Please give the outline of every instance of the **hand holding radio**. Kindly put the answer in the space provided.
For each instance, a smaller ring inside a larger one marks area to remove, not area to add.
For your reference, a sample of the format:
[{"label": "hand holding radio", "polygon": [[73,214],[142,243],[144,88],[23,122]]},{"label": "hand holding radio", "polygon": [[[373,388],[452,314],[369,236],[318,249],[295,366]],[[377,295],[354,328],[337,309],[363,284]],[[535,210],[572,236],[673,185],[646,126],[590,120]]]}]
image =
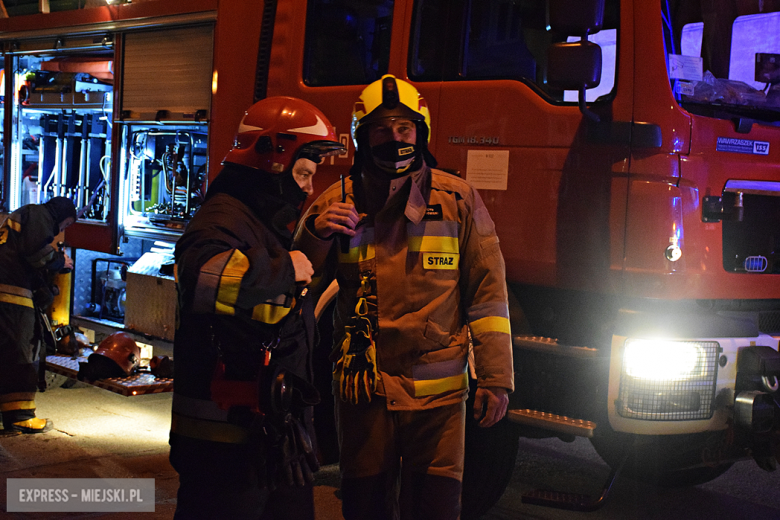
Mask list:
[{"label": "hand holding radio", "polygon": [[317,236],[322,239],[329,239],[335,233],[340,233],[351,237],[355,235],[354,229],[359,221],[359,215],[353,204],[344,202],[335,202],[314,219],[314,230]]}]

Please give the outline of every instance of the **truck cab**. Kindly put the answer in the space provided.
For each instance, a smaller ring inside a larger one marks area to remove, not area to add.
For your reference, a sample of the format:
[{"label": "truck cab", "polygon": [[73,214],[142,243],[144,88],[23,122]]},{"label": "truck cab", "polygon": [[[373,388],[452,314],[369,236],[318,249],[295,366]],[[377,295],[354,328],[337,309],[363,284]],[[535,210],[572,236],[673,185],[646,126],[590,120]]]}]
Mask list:
[{"label": "truck cab", "polygon": [[[172,317],[148,321],[126,313],[155,309],[144,302],[165,284],[121,274],[153,248],[168,253],[228,149],[242,113],[254,101],[274,94],[299,97],[324,110],[348,151],[323,162],[314,181],[317,194],[348,172],[355,154],[350,132],[352,105],[366,85],[388,73],[414,83],[432,112],[430,147],[440,169],[465,178],[478,189],[495,223],[507,269],[516,381],[507,420],[489,430],[468,426],[463,517],[476,517],[499,498],[511,475],[519,437],[587,437],[610,465],[637,479],[687,486],[716,478],[736,461],[752,457],[763,469],[773,470],[780,455],[780,252],[780,3],[775,0],[668,0],[275,0],[244,2],[233,0],[167,0],[0,20],[0,34],[5,60],[3,199],[6,211],[60,189],[90,204],[85,220],[66,235],[83,259],[77,266],[69,308],[80,324],[104,325],[91,304],[100,304],[116,327],[132,330],[154,342],[172,330]],[[75,65],[71,96],[56,82]],[[177,77],[173,57],[191,57],[189,71]],[[112,67],[113,85],[88,72]],[[98,80],[78,84],[81,73]]]},{"label": "truck cab", "polygon": [[[637,478],[687,485],[714,479],[736,460],[752,456],[761,467],[773,469],[778,455],[778,350],[780,274],[776,261],[780,144],[778,6],[771,2],[647,2],[608,0],[601,2],[387,0],[371,2],[309,0],[304,11],[278,2],[268,70],[268,94],[290,94],[322,106],[348,146],[350,108],[363,86],[387,73],[412,81],[428,103],[432,116],[430,148],[442,169],[465,178],[478,188],[495,222],[506,264],[510,296],[517,386],[508,415],[520,436],[588,436],[604,459]],[[321,191],[335,178],[326,171],[346,171],[342,158],[334,158],[317,179]]]}]

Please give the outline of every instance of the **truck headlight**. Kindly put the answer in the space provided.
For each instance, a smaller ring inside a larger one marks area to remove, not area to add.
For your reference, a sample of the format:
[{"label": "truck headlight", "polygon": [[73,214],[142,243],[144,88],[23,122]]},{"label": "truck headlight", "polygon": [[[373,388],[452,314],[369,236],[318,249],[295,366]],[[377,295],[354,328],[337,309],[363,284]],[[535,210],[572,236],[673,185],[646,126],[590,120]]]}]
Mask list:
[{"label": "truck headlight", "polygon": [[705,419],[712,416],[719,347],[718,342],[704,342],[634,339],[628,339],[624,347],[619,396],[616,402],[618,414],[624,417],[648,420],[688,420]]},{"label": "truck headlight", "polygon": [[639,340],[628,340],[625,345],[623,363],[625,373],[629,376],[640,379],[655,380],[684,380],[694,377],[703,352],[699,344],[667,341]]}]

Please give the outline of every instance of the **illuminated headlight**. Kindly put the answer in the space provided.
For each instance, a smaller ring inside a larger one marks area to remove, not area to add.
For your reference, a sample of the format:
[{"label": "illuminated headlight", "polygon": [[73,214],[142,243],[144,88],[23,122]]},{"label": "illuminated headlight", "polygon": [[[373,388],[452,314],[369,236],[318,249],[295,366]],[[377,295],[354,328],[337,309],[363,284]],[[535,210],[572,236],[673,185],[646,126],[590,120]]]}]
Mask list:
[{"label": "illuminated headlight", "polygon": [[712,416],[719,347],[718,342],[692,342],[638,339],[628,339],[624,347],[619,396],[616,402],[618,412],[621,416],[647,420],[685,420],[706,419]]},{"label": "illuminated headlight", "polygon": [[640,379],[657,380],[680,380],[689,379],[698,375],[694,372],[701,366],[700,361],[704,352],[699,344],[663,341],[639,340],[628,340],[625,346],[624,355],[624,371],[628,376]]}]

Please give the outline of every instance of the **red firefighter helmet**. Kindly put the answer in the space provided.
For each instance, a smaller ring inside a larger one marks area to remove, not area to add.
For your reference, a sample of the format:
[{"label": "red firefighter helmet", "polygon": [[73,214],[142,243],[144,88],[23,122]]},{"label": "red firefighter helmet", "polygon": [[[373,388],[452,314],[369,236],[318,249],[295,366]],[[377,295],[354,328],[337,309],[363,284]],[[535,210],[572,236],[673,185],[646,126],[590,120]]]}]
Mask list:
[{"label": "red firefighter helmet", "polygon": [[235,164],[272,173],[281,173],[291,168],[297,159],[303,157],[318,162],[323,157],[343,153],[346,149],[337,139],[333,127],[325,115],[318,109],[306,101],[291,97],[278,96],[264,99],[256,103],[247,110],[239,126],[233,147],[222,162]]},{"label": "red firefighter helmet", "polygon": [[128,333],[122,332],[115,332],[101,341],[94,353],[90,355],[88,361],[93,363],[93,356],[101,356],[114,362],[126,376],[130,376],[140,363],[141,352],[140,348]]}]

